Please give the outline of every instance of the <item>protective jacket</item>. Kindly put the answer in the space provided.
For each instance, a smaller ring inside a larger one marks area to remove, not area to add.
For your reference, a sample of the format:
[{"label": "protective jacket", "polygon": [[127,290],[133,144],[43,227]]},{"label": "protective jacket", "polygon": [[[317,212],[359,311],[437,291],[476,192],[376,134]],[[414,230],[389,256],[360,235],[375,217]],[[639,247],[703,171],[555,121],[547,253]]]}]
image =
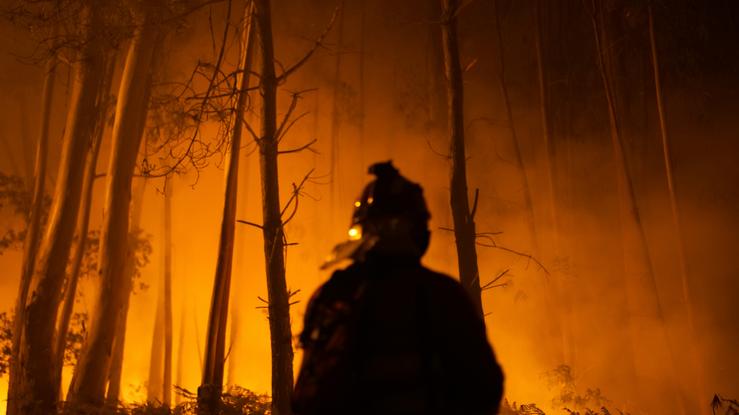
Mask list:
[{"label": "protective jacket", "polygon": [[484,324],[461,285],[456,280],[423,267],[417,258],[369,256],[366,261],[357,262],[343,270],[336,271],[311,299],[306,312],[304,327],[300,340],[305,353],[293,396],[294,415],[394,415],[488,415],[497,413],[502,393],[503,375],[487,339]]}]

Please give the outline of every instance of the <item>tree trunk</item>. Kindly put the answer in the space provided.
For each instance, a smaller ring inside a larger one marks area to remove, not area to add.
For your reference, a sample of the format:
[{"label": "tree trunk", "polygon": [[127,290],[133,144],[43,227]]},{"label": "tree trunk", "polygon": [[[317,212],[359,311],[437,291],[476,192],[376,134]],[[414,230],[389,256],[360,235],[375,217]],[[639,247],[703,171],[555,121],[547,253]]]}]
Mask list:
[{"label": "tree trunk", "polygon": [[[25,239],[20,282],[15,308],[10,371],[10,380],[14,379],[17,371],[16,363],[20,345],[20,335],[23,328],[27,297],[33,275],[39,243],[42,232],[43,205],[45,194],[45,182],[47,166],[48,141],[53,95],[57,66],[57,61],[53,56],[47,63],[45,70],[45,75],[42,99],[41,127],[38,138],[34,170],[34,179],[31,210],[27,219],[27,227]],[[13,382],[9,386],[9,397],[12,396]]]},{"label": "tree trunk", "polygon": [[98,308],[92,316],[90,330],[73,378],[70,400],[79,405],[101,406],[104,401],[106,383],[111,362],[111,353],[119,316],[125,300],[127,282],[124,270],[127,260],[131,183],[143,129],[142,115],[147,110],[154,57],[162,40],[159,24],[154,24],[147,17],[137,29],[129,49],[118,96],[110,162],[107,172],[107,186],[104,206],[106,214],[101,234],[99,272],[102,286],[99,295]]},{"label": "tree trunk", "polygon": [[135,252],[137,242],[137,238],[140,234],[140,225],[144,195],[147,182],[145,179],[135,185],[132,193],[131,222],[129,229],[129,251],[132,254],[128,256],[125,270],[126,278],[128,284],[125,290],[127,294],[122,308],[120,312],[117,330],[114,342],[111,360],[111,366],[108,377],[108,386],[106,394],[106,403],[111,407],[119,403],[120,397],[123,364],[125,348],[125,343],[127,328],[127,322],[130,299],[133,289],[133,284],[137,271]]},{"label": "tree trunk", "polygon": [[8,406],[8,415],[53,413],[59,394],[59,380],[54,378],[53,372],[56,356],[54,339],[56,320],[66,268],[75,230],[80,204],[86,157],[97,120],[96,102],[104,72],[104,56],[97,30],[100,24],[98,10],[93,7],[85,10],[87,30],[87,40],[74,69],[73,87],[57,182],[46,232],[37,252],[38,259],[34,268],[19,339],[15,367],[10,383]]},{"label": "tree trunk", "polygon": [[[648,245],[637,202],[622,139],[613,90],[612,58],[607,40],[607,30],[605,26],[603,6],[594,1],[592,21],[594,29],[598,63],[605,94],[610,127],[610,135],[617,181],[623,250],[627,290],[627,298],[632,334],[632,341],[638,341],[639,345],[632,345],[637,352],[637,371],[644,370],[651,374],[659,370],[670,379],[678,379],[675,367],[674,352],[670,343],[662,306],[650,256],[648,250]],[[684,397],[671,382],[665,385],[669,394],[673,396],[674,411],[685,414]]]},{"label": "tree trunk", "polygon": [[343,53],[343,44],[345,12],[343,6],[340,11],[337,34],[337,42],[335,59],[334,63],[332,107],[331,119],[330,140],[331,147],[330,154],[330,158],[329,187],[331,211],[330,220],[330,229],[334,232],[334,213],[340,199],[339,192],[338,174],[340,157],[339,148],[339,138],[341,127],[341,109],[342,103],[340,102],[341,94],[341,69]]},{"label": "tree trunk", "polygon": [[239,163],[239,159],[245,112],[248,102],[249,75],[252,65],[254,24],[252,24],[254,13],[254,3],[249,3],[245,12],[243,48],[241,66],[243,71],[238,84],[238,97],[228,162],[226,169],[226,184],[217,263],[209,317],[202,381],[198,391],[198,412],[202,414],[216,414],[219,406],[223,385],[225,358],[225,342],[227,328],[235,233]]},{"label": "tree trunk", "polygon": [[260,92],[263,100],[261,134],[258,142],[259,148],[263,215],[263,236],[268,295],[268,310],[271,340],[272,372],[272,414],[277,415],[291,415],[290,401],[293,383],[293,354],[289,307],[289,294],[287,289],[284,253],[284,235],[279,194],[278,168],[277,109],[276,100],[277,80],[274,68],[274,54],[270,5],[270,0],[255,0],[257,25],[259,29],[259,40],[262,53],[261,65]]},{"label": "tree trunk", "polygon": [[[547,192],[549,208],[549,220],[551,231],[551,248],[549,253],[550,261],[556,265],[561,259],[563,248],[559,232],[559,224],[556,182],[556,156],[553,144],[552,127],[552,122],[549,109],[549,88],[542,43],[542,19],[541,12],[543,0],[536,0],[535,9],[535,44],[540,112],[542,133],[543,160],[547,183]],[[562,359],[564,364],[573,365],[575,358],[575,350],[573,341],[571,296],[568,290],[564,289],[560,274],[553,285],[558,300],[556,305],[560,310],[560,318],[561,338],[563,355]]]},{"label": "tree trunk", "polygon": [[172,336],[173,332],[172,311],[172,209],[171,205],[172,199],[172,183],[168,183],[165,189],[164,210],[164,345],[163,368],[162,391],[162,403],[167,407],[171,407],[172,379]]},{"label": "tree trunk", "polygon": [[[178,337],[178,349],[176,371],[176,385],[179,387],[183,387],[184,379],[184,373],[185,359],[184,361],[185,337],[186,321],[187,315],[184,301],[183,304],[180,316],[180,321]],[[182,401],[182,395],[178,393],[175,396],[175,405],[179,405]]]},{"label": "tree trunk", "polygon": [[151,344],[149,364],[149,372],[147,380],[147,402],[153,404],[161,403],[163,399],[163,393],[162,389],[163,383],[164,329],[164,290],[162,278],[157,289],[157,299],[155,315]]},{"label": "tree trunk", "polygon": [[534,255],[539,255],[539,244],[530,186],[526,169],[521,150],[520,140],[517,133],[506,81],[506,71],[505,60],[502,37],[502,32],[498,7],[498,0],[494,0],[495,12],[496,36],[498,51],[498,77],[499,85],[503,99],[508,123],[514,147],[515,158],[521,175],[521,182],[523,189],[524,202],[528,224],[530,241]]},{"label": "tree trunk", "polygon": [[169,177],[165,177],[164,189],[163,230],[164,237],[163,250],[163,271],[158,291],[156,314],[152,337],[147,394],[147,401],[151,403],[159,403],[169,407],[171,403],[171,353],[172,341],[171,334],[172,330],[171,301],[171,204],[172,184]]},{"label": "tree trunk", "polygon": [[[648,6],[648,27],[658,118],[667,185],[675,235],[677,247],[677,253],[682,293],[689,336],[694,339],[698,338],[694,323],[693,303],[690,292],[690,284],[685,249],[685,241],[683,235],[677,198],[674,177],[672,158],[668,136],[666,119],[663,101],[663,94],[654,25],[654,19],[651,0]],[[705,374],[700,355],[696,347],[695,342],[691,341],[688,346],[691,369],[694,373],[692,389],[695,388],[699,410],[702,415],[708,415],[708,405],[702,404],[709,401],[710,396],[706,394]]]},{"label": "tree trunk", "polygon": [[94,139],[87,159],[83,187],[82,205],[79,217],[77,219],[77,242],[72,256],[70,270],[65,289],[61,312],[57,326],[56,349],[56,374],[60,382],[59,386],[61,391],[61,374],[63,369],[67,335],[74,308],[78,283],[87,241],[97,163],[105,129],[105,121],[107,109],[110,102],[110,89],[114,69],[115,59],[110,58],[107,64],[105,76],[98,100],[97,110],[99,115]]},{"label": "tree trunk", "polygon": [[474,219],[474,212],[470,211],[466,173],[466,163],[464,129],[463,98],[463,83],[458,46],[456,13],[460,7],[459,0],[442,0],[443,15],[442,26],[442,39],[447,91],[449,130],[451,153],[451,159],[450,200],[454,226],[454,230],[460,280],[473,302],[478,314],[482,317],[483,313],[476,248],[476,233]]}]

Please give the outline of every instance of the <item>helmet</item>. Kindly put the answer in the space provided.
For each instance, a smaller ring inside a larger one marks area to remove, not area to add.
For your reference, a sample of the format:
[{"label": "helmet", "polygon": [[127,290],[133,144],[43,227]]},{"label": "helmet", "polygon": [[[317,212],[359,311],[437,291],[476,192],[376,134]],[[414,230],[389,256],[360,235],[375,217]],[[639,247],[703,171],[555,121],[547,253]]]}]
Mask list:
[{"label": "helmet", "polygon": [[330,266],[344,259],[363,260],[369,252],[390,256],[408,256],[420,258],[425,252],[428,246],[430,233],[428,229],[430,214],[427,208],[422,189],[419,185],[408,180],[400,174],[390,161],[370,165],[369,173],[377,177],[365,187],[359,199],[355,201],[351,225],[348,232],[349,240],[336,246],[331,255],[322,268]]}]

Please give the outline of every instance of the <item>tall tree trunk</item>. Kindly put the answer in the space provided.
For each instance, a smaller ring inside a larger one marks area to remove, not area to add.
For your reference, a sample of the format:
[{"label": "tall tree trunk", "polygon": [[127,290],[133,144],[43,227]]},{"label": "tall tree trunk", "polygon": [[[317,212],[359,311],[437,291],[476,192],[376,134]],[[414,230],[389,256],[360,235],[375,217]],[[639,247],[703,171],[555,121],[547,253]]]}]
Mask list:
[{"label": "tall tree trunk", "polygon": [[337,40],[336,53],[334,62],[332,108],[331,118],[330,141],[331,146],[330,155],[329,189],[332,215],[329,217],[331,218],[330,229],[334,232],[334,213],[339,201],[339,186],[338,179],[341,175],[336,173],[339,171],[340,150],[339,138],[341,126],[341,90],[342,86],[341,75],[341,70],[343,54],[344,29],[345,12],[343,6],[338,17],[339,23],[337,34]]},{"label": "tall tree trunk", "polygon": [[172,182],[165,187],[164,210],[164,318],[164,345],[163,368],[162,391],[162,403],[167,407],[171,407],[172,379],[172,344],[173,340],[172,303],[172,209],[171,205],[172,201]]},{"label": "tall tree trunk", "polygon": [[[639,341],[637,357],[637,370],[644,370],[651,365],[654,370],[661,370],[670,379],[678,379],[673,351],[667,331],[666,323],[650,256],[645,233],[636,199],[632,179],[628,170],[628,162],[623,143],[613,90],[612,58],[607,37],[603,5],[593,1],[594,8],[592,19],[599,68],[605,94],[610,127],[610,133],[619,198],[619,207],[627,289],[628,295],[627,300],[633,334],[632,341]],[[685,414],[684,397],[673,384],[669,383],[666,387],[674,398],[675,411]],[[666,350],[666,355],[660,352]]]},{"label": "tall tree trunk", "polygon": [[164,241],[163,246],[163,270],[158,291],[156,314],[152,337],[147,394],[147,401],[151,403],[159,403],[169,407],[171,403],[171,353],[172,341],[171,334],[172,330],[171,311],[171,210],[172,184],[170,178],[166,176],[164,185],[163,226]]},{"label": "tall tree trunk", "polygon": [[[182,309],[180,315],[180,321],[178,337],[178,342],[176,372],[176,385],[179,387],[183,387],[184,379],[184,367],[185,365],[184,352],[186,341],[185,337],[186,321],[187,316],[185,302],[183,302]],[[182,395],[178,393],[175,396],[175,405],[179,405],[182,401]]]},{"label": "tall tree trunk", "polygon": [[530,241],[534,255],[540,255],[534,210],[531,194],[531,190],[526,169],[521,150],[520,140],[518,136],[516,128],[507,86],[505,58],[504,53],[502,37],[502,31],[499,13],[498,0],[494,0],[495,13],[496,37],[498,52],[498,77],[499,85],[503,99],[506,112],[506,116],[514,146],[514,152],[517,165],[521,175],[521,182],[523,189],[524,202],[528,224]]},{"label": "tall tree trunk", "polygon": [[[14,379],[18,369],[16,366],[25,314],[27,297],[33,275],[42,229],[43,204],[45,195],[49,128],[57,66],[57,59],[53,57],[46,63],[44,84],[42,96],[41,128],[38,135],[34,172],[34,179],[31,210],[27,219],[27,228],[25,238],[20,283],[15,308],[12,347],[11,353],[10,380]],[[11,398],[14,387],[11,381],[9,394]]]},{"label": "tall tree trunk", "polygon": [[[546,63],[543,50],[542,27],[542,0],[536,0],[535,9],[535,45],[539,101],[539,109],[541,121],[544,168],[547,182],[547,192],[549,208],[549,220],[551,231],[551,248],[549,253],[551,262],[556,264],[560,259],[563,252],[562,240],[560,238],[557,193],[556,184],[556,155],[553,143],[552,122],[549,107],[549,89],[547,73],[545,67]],[[561,311],[560,321],[563,356],[563,363],[570,365],[574,364],[575,352],[573,337],[571,315],[572,315],[571,296],[568,290],[564,289],[562,282],[559,277],[554,282],[554,288],[559,299],[557,305]]]},{"label": "tall tree trunk", "polygon": [[366,115],[367,109],[366,105],[367,99],[366,76],[367,37],[367,0],[360,0],[360,34],[359,57],[359,112],[360,116],[359,123],[359,138],[358,142],[359,152],[359,173],[363,175],[366,171],[364,156],[364,148],[366,137]]},{"label": "tall tree trunk", "polygon": [[442,20],[442,39],[447,92],[449,129],[451,156],[450,200],[453,219],[460,280],[472,300],[479,315],[483,316],[476,248],[476,233],[474,219],[474,211],[470,210],[467,187],[463,103],[464,105],[462,72],[459,57],[456,14],[460,6],[459,0],[442,0],[443,15]]},{"label": "tall tree trunk", "polygon": [[56,320],[66,268],[75,230],[80,204],[86,157],[95,130],[97,118],[96,103],[105,67],[101,40],[98,31],[100,24],[99,8],[90,7],[85,10],[86,35],[87,40],[74,69],[73,87],[57,182],[45,236],[39,247],[23,318],[13,373],[10,382],[8,405],[8,415],[53,413],[59,394],[59,380],[54,378],[52,369],[55,365],[56,353],[54,346]]},{"label": "tall tree trunk", "polygon": [[116,60],[111,57],[108,61],[105,75],[98,100],[99,117],[94,138],[91,144],[91,150],[86,162],[86,168],[83,185],[82,204],[77,222],[77,240],[71,260],[71,265],[64,292],[64,297],[57,327],[56,348],[56,374],[60,382],[59,386],[61,392],[61,374],[63,368],[67,334],[74,308],[78,283],[86,246],[88,233],[97,163],[105,129],[107,108],[111,100],[110,89]]},{"label": "tall tree trunk", "polygon": [[202,383],[198,389],[198,412],[202,414],[217,414],[223,385],[225,358],[225,345],[228,317],[230,288],[232,272],[236,217],[239,159],[245,112],[248,102],[249,75],[252,67],[254,24],[252,24],[254,13],[254,2],[247,5],[243,31],[244,35],[241,66],[242,72],[238,84],[238,97],[228,162],[226,169],[226,183],[217,263],[208,324]]},{"label": "tall tree trunk", "polygon": [[[663,101],[663,94],[654,25],[653,7],[651,0],[648,4],[648,27],[656,101],[665,171],[677,248],[678,264],[680,275],[682,299],[684,304],[689,336],[694,339],[698,338],[694,323],[693,302],[691,296],[689,276],[685,250],[685,241],[683,235],[674,176],[672,158]],[[706,394],[705,374],[700,355],[696,347],[695,342],[691,341],[688,346],[689,352],[689,358],[694,374],[692,387],[696,389],[698,407],[702,415],[708,415],[708,405],[702,403],[708,403],[710,396]]]},{"label": "tall tree trunk", "polygon": [[162,40],[159,24],[155,24],[146,16],[137,28],[129,49],[118,96],[110,162],[107,172],[107,186],[104,206],[106,214],[101,234],[99,270],[102,285],[99,295],[98,308],[92,316],[90,330],[74,374],[70,397],[71,401],[79,405],[101,406],[104,401],[106,383],[111,361],[111,353],[121,309],[125,301],[127,281],[124,271],[127,259],[131,183],[143,129],[141,119],[148,106],[154,57]]},{"label": "tall tree trunk", "polygon": [[132,193],[131,220],[129,228],[129,248],[130,255],[128,255],[125,271],[126,277],[128,284],[125,290],[127,294],[123,305],[120,311],[119,320],[112,351],[111,365],[108,377],[108,386],[106,394],[106,403],[112,407],[119,403],[120,399],[121,385],[127,327],[128,312],[130,303],[130,299],[133,289],[133,284],[137,271],[135,251],[140,233],[140,225],[142,212],[143,202],[147,182],[145,179],[134,185]]},{"label": "tall tree trunk", "polygon": [[268,295],[268,310],[271,340],[272,372],[272,414],[277,415],[291,415],[290,401],[293,383],[293,354],[289,307],[289,294],[287,289],[284,253],[284,233],[279,194],[278,165],[277,108],[276,96],[277,88],[277,80],[274,67],[274,54],[270,5],[270,0],[255,0],[256,8],[256,16],[259,33],[258,37],[262,53],[259,89],[263,100],[261,133],[258,143],[259,147],[263,217],[263,236]]},{"label": "tall tree trunk", "polygon": [[157,298],[154,325],[152,335],[149,363],[149,372],[147,380],[147,402],[153,404],[161,403],[163,399],[163,393],[162,389],[163,383],[163,367],[164,345],[164,296],[163,277],[157,288]]}]

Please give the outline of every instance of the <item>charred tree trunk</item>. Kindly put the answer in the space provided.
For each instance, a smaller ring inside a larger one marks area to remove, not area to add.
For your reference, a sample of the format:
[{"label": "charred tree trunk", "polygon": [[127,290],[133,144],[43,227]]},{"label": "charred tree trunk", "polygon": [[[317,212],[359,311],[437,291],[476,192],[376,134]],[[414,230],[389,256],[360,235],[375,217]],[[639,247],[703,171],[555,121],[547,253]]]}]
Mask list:
[{"label": "charred tree trunk", "polygon": [[[649,254],[647,241],[638,206],[622,138],[613,87],[613,68],[605,21],[603,5],[593,1],[593,10],[592,21],[594,30],[597,59],[604,90],[610,127],[610,134],[619,199],[619,207],[626,278],[628,307],[631,321],[632,341],[638,341],[637,369],[651,367],[664,373],[672,379],[678,379],[675,367],[674,352],[670,343],[658,288]],[[673,386],[667,386],[670,396],[676,397],[674,411],[685,414],[684,396]],[[659,352],[667,350],[667,358]]]},{"label": "charred tree trunk", "polygon": [[225,343],[227,327],[235,234],[239,160],[245,112],[248,102],[249,75],[252,66],[254,23],[253,25],[254,3],[248,3],[246,13],[242,58],[240,65],[243,71],[238,84],[238,97],[228,162],[226,169],[226,183],[217,263],[209,317],[202,381],[198,391],[198,412],[202,414],[217,414],[223,386],[225,358]]},{"label": "charred tree trunk", "polygon": [[162,38],[159,24],[154,24],[147,16],[137,28],[129,50],[119,90],[113,134],[111,157],[107,172],[107,186],[104,206],[106,214],[101,234],[99,272],[102,286],[99,295],[98,308],[92,316],[90,330],[74,375],[69,398],[74,404],[98,407],[104,403],[105,389],[111,362],[111,353],[119,316],[125,300],[127,282],[124,270],[127,260],[131,184],[138,151],[142,136],[142,116],[147,110],[154,57]]},{"label": "charred tree trunk", "polygon": [[[648,27],[655,93],[666,179],[677,247],[678,264],[680,275],[682,300],[684,304],[688,330],[692,339],[697,337],[694,322],[693,302],[691,296],[689,276],[685,248],[685,241],[683,235],[674,176],[672,158],[667,129],[667,125],[663,101],[663,94],[654,24],[653,8],[651,1],[648,5]],[[694,342],[689,342],[689,357],[694,375],[693,381],[701,414],[708,415],[708,405],[701,405],[703,398],[707,403],[710,396],[706,394],[705,374],[699,353]]]},{"label": "charred tree trunk", "polygon": [[474,208],[470,210],[467,187],[463,103],[463,83],[458,46],[456,14],[460,6],[459,0],[442,0],[443,13],[442,28],[442,40],[444,56],[444,66],[446,78],[451,159],[450,199],[453,219],[460,280],[473,302],[478,313],[482,317],[483,313],[476,248],[476,233],[474,219]]},{"label": "charred tree trunk", "polygon": [[53,370],[56,363],[55,338],[55,326],[68,259],[74,235],[80,204],[84,176],[85,160],[97,121],[96,103],[104,71],[104,56],[98,31],[100,24],[99,10],[93,7],[86,9],[87,41],[74,68],[73,88],[57,182],[45,236],[39,247],[22,323],[15,361],[15,369],[10,380],[8,407],[8,415],[54,413],[59,391],[59,379],[54,379]]},{"label": "charred tree trunk", "polygon": [[259,147],[263,217],[263,231],[265,263],[268,293],[268,310],[271,340],[272,372],[272,414],[277,415],[291,415],[290,401],[293,383],[293,354],[289,307],[289,294],[287,290],[284,251],[284,233],[279,194],[278,165],[277,108],[276,102],[277,80],[274,67],[274,54],[270,5],[270,0],[255,0],[257,25],[259,30],[259,42],[262,53],[259,90],[263,100],[261,133],[258,143]]},{"label": "charred tree trunk", "polygon": [[133,289],[133,284],[137,271],[137,267],[135,253],[137,246],[137,239],[140,234],[140,225],[144,195],[147,181],[143,180],[135,186],[132,195],[131,220],[129,232],[129,252],[133,254],[128,256],[125,270],[126,278],[128,284],[125,289],[127,294],[123,305],[120,311],[119,320],[112,351],[111,364],[108,377],[108,386],[106,394],[106,403],[112,407],[120,402],[120,397],[122,372],[125,348],[125,343],[127,328],[127,322],[130,299]]},{"label": "charred tree trunk", "polygon": [[[57,60],[53,57],[47,62],[42,99],[41,129],[38,137],[34,170],[34,178],[31,210],[27,219],[27,228],[25,237],[20,284],[16,301],[14,317],[13,337],[11,353],[10,380],[14,379],[18,369],[16,365],[20,344],[20,335],[23,328],[27,297],[33,275],[39,243],[42,232],[43,203],[45,195],[49,128],[57,67]],[[11,381],[9,393],[9,397],[12,397],[13,387]]]}]

